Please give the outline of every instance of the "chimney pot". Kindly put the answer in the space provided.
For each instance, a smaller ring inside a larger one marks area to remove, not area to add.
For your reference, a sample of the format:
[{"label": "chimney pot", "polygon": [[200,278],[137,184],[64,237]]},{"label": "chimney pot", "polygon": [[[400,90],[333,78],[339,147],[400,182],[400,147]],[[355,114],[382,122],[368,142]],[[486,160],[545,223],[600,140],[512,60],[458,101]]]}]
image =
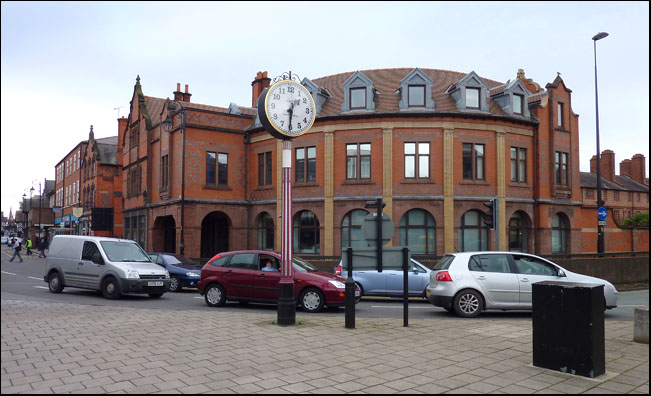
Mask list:
[{"label": "chimney pot", "polygon": [[186,95],[188,92],[188,88],[189,88],[188,84],[185,84],[185,91]]}]

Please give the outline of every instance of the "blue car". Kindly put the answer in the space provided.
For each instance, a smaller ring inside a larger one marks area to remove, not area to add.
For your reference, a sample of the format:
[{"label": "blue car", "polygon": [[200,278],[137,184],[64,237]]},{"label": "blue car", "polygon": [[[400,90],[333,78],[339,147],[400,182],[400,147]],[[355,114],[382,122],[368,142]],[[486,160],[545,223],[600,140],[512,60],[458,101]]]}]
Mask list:
[{"label": "blue car", "polygon": [[174,292],[181,291],[182,287],[191,288],[197,288],[201,275],[201,266],[181,255],[170,253],[147,253],[153,262],[167,269],[170,274],[170,287],[169,291]]},{"label": "blue car", "polygon": [[[404,276],[402,270],[383,270],[381,273],[376,270],[364,270],[362,271],[353,271],[353,278],[355,282],[361,290],[363,296],[403,296],[403,291]],[[412,266],[408,275],[409,296],[413,296],[426,297],[426,289],[429,284],[431,270],[412,258],[411,260]],[[335,273],[343,278],[347,278],[347,270],[343,268],[341,260],[339,264],[335,269]]]}]

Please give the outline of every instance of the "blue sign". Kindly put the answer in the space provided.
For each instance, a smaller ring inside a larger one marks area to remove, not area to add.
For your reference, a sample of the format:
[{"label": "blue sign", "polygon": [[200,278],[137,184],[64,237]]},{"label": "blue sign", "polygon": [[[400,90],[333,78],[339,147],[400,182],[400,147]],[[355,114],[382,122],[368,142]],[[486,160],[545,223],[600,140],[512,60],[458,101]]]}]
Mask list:
[{"label": "blue sign", "polygon": [[607,210],[605,207],[602,207],[598,208],[598,219],[601,220],[606,220],[607,218]]}]

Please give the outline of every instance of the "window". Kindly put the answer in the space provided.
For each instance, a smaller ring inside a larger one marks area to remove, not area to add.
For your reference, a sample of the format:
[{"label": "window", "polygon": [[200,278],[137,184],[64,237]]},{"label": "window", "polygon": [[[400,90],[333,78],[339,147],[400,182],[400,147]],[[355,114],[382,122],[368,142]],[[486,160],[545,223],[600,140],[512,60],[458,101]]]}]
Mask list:
[{"label": "window", "polygon": [[472,210],[465,213],[462,218],[459,230],[459,239],[460,247],[459,252],[475,251],[488,250],[488,227],[481,220],[481,216],[480,211]]},{"label": "window", "polygon": [[563,120],[564,116],[563,111],[563,103],[560,103],[560,101],[557,105],[557,126],[559,127],[563,127]]},{"label": "window", "polygon": [[162,157],[161,162],[161,190],[167,190],[168,186],[169,168],[169,157],[170,156],[166,155]]},{"label": "window", "polygon": [[366,109],[367,105],[366,102],[366,90],[365,86],[360,88],[350,88],[350,103],[349,107],[351,110],[356,109]]},{"label": "window", "polygon": [[296,156],[296,161],[295,182],[307,182],[316,181],[316,147],[309,147],[305,148],[297,148],[295,152]]},{"label": "window", "polygon": [[500,273],[512,273],[510,266],[508,256],[499,254],[486,254],[484,255],[476,255],[471,257],[468,267],[470,271]]},{"label": "window", "polygon": [[274,250],[274,224],[273,219],[269,213],[265,212],[259,216],[257,224],[258,246],[258,250]]},{"label": "window", "polygon": [[429,143],[404,143],[405,167],[405,178],[420,178],[429,179]]},{"label": "window", "polygon": [[477,109],[481,108],[480,107],[479,99],[480,95],[480,89],[478,88],[474,88],[466,87],[466,108]]},{"label": "window", "polygon": [[584,192],[586,192],[586,198],[594,198],[594,190],[590,189],[588,189]]},{"label": "window", "polygon": [[228,154],[223,153],[207,152],[206,159],[206,185],[213,185],[226,186],[228,183]]},{"label": "window", "polygon": [[258,267],[255,261],[256,254],[250,253],[245,254],[237,254],[232,256],[230,261],[226,267],[231,268],[247,270],[258,270]]},{"label": "window", "polygon": [[568,153],[560,152],[555,152],[555,166],[556,180],[556,184],[562,186],[568,186],[569,182],[568,173]]},{"label": "window", "polygon": [[345,215],[342,223],[341,240],[341,244],[342,248],[352,247],[354,248],[363,247],[367,247],[368,245],[364,236],[363,235],[361,228],[364,219],[368,214],[367,210],[358,209],[350,212]]},{"label": "window", "polygon": [[614,191],[614,199],[615,201],[619,201],[620,200],[619,191]]},{"label": "window", "polygon": [[484,171],[484,144],[463,143],[463,148],[462,158],[463,166],[463,179],[478,180],[485,180]]},{"label": "window", "polygon": [[320,254],[320,223],[312,211],[302,211],[297,214],[294,219],[293,230],[293,243],[294,253],[307,253]]},{"label": "window", "polygon": [[511,181],[520,182],[526,182],[526,149],[524,148],[511,147]]},{"label": "window", "polygon": [[90,261],[92,261],[92,257],[95,253],[99,254],[99,250],[97,246],[94,242],[91,242],[85,241],[83,245],[82,254],[81,260]]},{"label": "window", "polygon": [[525,256],[514,255],[513,257],[518,273],[523,274],[531,275],[548,276],[558,276],[558,270],[551,264],[536,258]]},{"label": "window", "polygon": [[529,226],[528,217],[521,212],[516,212],[509,221],[508,233],[509,241],[509,251],[524,252],[524,253],[528,252],[528,230]]},{"label": "window", "polygon": [[425,107],[425,85],[408,85],[408,107]]},{"label": "window", "polygon": [[517,94],[513,94],[513,113],[522,115],[523,113],[523,104],[524,96],[522,95]]},{"label": "window", "polygon": [[258,185],[260,186],[271,185],[272,183],[273,166],[272,159],[272,152],[267,152],[258,154]]},{"label": "window", "polygon": [[436,255],[436,224],[433,216],[424,210],[418,209],[414,209],[407,212],[400,220],[400,245],[404,246],[408,246],[413,254],[425,254]]},{"label": "window", "polygon": [[347,179],[370,179],[371,171],[371,143],[362,143],[358,144],[346,144]]},{"label": "window", "polygon": [[138,145],[139,141],[139,134],[138,127],[136,126],[132,128],[131,127],[130,140],[130,148],[132,148]]},{"label": "window", "polygon": [[552,254],[558,254],[567,253],[567,242],[569,227],[567,219],[564,214],[558,213],[560,214],[555,215],[552,222]]}]

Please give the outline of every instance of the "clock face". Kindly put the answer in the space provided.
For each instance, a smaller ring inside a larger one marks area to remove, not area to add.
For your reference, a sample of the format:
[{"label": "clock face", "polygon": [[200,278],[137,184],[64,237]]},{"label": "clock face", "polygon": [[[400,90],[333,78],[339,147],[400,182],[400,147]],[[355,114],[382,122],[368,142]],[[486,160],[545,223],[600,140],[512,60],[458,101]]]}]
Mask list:
[{"label": "clock face", "polygon": [[289,80],[282,80],[270,87],[265,98],[264,109],[266,118],[270,125],[275,131],[268,131],[275,135],[273,132],[277,132],[285,139],[299,136],[308,131],[311,127],[316,117],[316,107],[313,99],[310,93],[304,86],[297,82]]}]

